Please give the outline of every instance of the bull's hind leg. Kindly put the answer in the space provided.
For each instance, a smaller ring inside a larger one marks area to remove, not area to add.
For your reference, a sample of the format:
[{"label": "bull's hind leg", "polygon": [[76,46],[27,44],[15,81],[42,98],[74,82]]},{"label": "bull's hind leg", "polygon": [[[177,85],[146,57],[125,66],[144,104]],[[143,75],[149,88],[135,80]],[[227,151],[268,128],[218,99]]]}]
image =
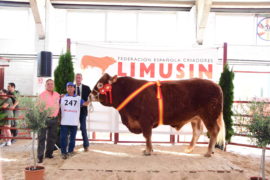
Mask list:
[{"label": "bull's hind leg", "polygon": [[[214,151],[214,147],[217,141],[217,138],[219,130],[220,129],[217,123],[213,124],[212,123],[210,127],[209,125],[207,126],[206,124],[206,126],[208,130],[208,132],[210,136],[210,141],[208,146],[208,150],[206,154],[205,153],[205,157],[211,157],[211,155]],[[214,122],[216,122],[215,120]]]},{"label": "bull's hind leg", "polygon": [[186,153],[190,153],[194,151],[193,150],[203,130],[203,125],[201,119],[197,118],[195,118],[197,119],[191,122],[191,123],[193,131],[193,135],[192,140],[188,148],[186,149],[185,150]]},{"label": "bull's hind leg", "polygon": [[146,156],[150,156],[152,151],[153,151],[151,138],[152,132],[152,128],[150,127],[148,128],[143,128],[143,136],[145,137],[146,141],[146,148],[143,152],[144,155]]}]

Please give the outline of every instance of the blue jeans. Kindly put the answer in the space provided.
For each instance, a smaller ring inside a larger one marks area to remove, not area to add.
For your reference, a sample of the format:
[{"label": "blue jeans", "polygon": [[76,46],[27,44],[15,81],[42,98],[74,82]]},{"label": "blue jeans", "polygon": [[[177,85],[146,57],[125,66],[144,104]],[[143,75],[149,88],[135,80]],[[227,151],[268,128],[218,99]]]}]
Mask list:
[{"label": "blue jeans", "polygon": [[89,147],[89,143],[87,134],[86,125],[86,117],[87,115],[83,113],[80,113],[80,129],[82,133],[83,142],[83,146],[84,148]]},{"label": "blue jeans", "polygon": [[68,151],[69,153],[74,151],[75,144],[75,140],[77,131],[77,126],[71,126],[65,125],[61,125],[60,132],[60,137],[61,149],[61,153],[63,154],[67,154],[67,149],[68,137],[68,133],[70,136],[69,135],[69,140]]}]

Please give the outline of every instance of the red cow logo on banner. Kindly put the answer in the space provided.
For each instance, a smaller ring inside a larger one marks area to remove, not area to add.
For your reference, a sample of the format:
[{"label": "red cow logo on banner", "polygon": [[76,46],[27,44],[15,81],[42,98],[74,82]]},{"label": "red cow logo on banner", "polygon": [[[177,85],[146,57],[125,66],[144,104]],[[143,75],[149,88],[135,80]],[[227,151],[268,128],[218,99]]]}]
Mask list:
[{"label": "red cow logo on banner", "polygon": [[116,61],[114,58],[106,56],[107,57],[97,57],[85,55],[85,56],[82,57],[81,64],[82,69],[86,69],[89,66],[94,68],[95,67],[100,68],[102,71],[102,75],[108,67],[113,64],[117,62]]}]

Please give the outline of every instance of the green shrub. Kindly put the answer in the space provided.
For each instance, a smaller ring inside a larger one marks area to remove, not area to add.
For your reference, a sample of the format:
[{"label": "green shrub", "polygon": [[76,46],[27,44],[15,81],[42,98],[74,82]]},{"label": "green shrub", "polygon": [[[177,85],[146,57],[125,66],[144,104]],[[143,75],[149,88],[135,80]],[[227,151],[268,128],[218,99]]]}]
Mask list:
[{"label": "green shrub", "polygon": [[68,53],[63,54],[60,56],[59,63],[57,67],[54,72],[55,90],[60,94],[65,94],[66,92],[66,83],[69,82],[73,82],[74,80],[74,70],[73,66],[72,57],[70,52],[66,52]]},{"label": "green shrub", "polygon": [[240,121],[243,127],[247,128],[246,129],[247,134],[250,138],[251,142],[252,142],[257,146],[262,148],[262,152],[260,170],[261,175],[265,180],[265,154],[266,146],[270,144],[270,104],[264,101],[261,101],[255,100],[250,103],[249,103],[245,106],[242,105],[240,108],[241,112],[247,115],[249,115],[249,118],[244,117],[240,115]]},{"label": "green shrub", "polygon": [[226,141],[229,142],[230,142],[231,138],[232,137],[234,133],[233,126],[233,122],[232,118],[233,114],[232,108],[234,97],[234,86],[233,82],[234,76],[234,72],[231,70],[229,70],[229,66],[226,64],[224,67],[224,68],[219,81],[219,85],[221,86],[223,93],[223,101],[224,99],[223,106],[223,117],[225,125],[226,131]]}]

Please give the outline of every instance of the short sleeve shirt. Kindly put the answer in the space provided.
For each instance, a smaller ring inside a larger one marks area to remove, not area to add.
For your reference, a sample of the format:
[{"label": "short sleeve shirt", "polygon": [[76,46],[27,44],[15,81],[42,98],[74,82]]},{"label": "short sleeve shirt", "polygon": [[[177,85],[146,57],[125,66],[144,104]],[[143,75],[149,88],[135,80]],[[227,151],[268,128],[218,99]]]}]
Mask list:
[{"label": "short sleeve shirt", "polygon": [[[12,99],[10,98],[6,98],[8,99],[0,99],[0,107],[2,107],[6,102],[8,104],[7,108],[11,108],[9,107],[13,106]],[[12,118],[13,116],[13,111],[11,110],[0,110],[2,112],[6,113],[7,115],[7,117]]]},{"label": "short sleeve shirt", "polygon": [[56,117],[57,116],[59,112],[59,107],[60,109],[59,105],[60,97],[59,93],[55,92],[52,93],[46,90],[39,95],[40,99],[46,103],[46,108],[52,108],[52,112],[53,111],[51,116],[54,117]]},{"label": "short sleeve shirt", "polygon": [[[12,95],[13,97],[11,97],[11,99],[13,103],[13,105],[16,101],[16,97],[14,97],[19,95],[20,95],[19,91],[15,91],[13,92],[8,92],[7,95]],[[18,106],[17,104],[16,108]]]}]

